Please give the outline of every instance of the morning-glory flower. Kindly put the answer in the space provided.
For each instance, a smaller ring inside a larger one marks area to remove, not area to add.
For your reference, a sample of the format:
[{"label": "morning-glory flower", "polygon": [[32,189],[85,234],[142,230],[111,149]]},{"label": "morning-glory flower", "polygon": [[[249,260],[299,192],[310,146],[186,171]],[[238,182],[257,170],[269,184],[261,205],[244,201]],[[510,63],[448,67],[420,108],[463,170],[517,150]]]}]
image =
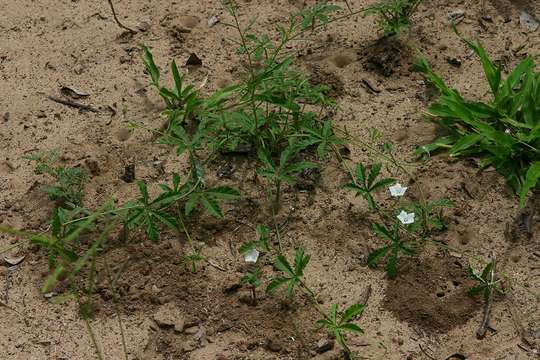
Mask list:
[{"label": "morning-glory flower", "polygon": [[259,255],[259,251],[256,249],[252,249],[248,251],[244,254],[244,256],[245,262],[250,263],[256,263],[258,259]]},{"label": "morning-glory flower", "polygon": [[415,219],[415,214],[414,212],[408,213],[406,211],[402,210],[397,217],[401,222],[402,224],[406,225],[414,223]]},{"label": "morning-glory flower", "polygon": [[405,187],[400,184],[401,183],[397,183],[389,187],[389,189],[391,196],[396,197],[400,197],[404,195],[408,187]]}]

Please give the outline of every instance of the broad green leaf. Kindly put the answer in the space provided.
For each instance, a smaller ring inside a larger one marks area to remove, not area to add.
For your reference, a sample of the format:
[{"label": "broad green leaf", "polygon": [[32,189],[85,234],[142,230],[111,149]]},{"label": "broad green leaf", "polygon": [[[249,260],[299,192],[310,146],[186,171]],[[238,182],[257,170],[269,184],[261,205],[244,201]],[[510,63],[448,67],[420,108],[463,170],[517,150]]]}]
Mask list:
[{"label": "broad green leaf", "polygon": [[277,279],[273,279],[268,285],[266,289],[266,293],[272,294],[275,290],[291,280],[292,279],[286,278],[275,278]]},{"label": "broad green leaf", "polygon": [[274,265],[277,269],[284,272],[288,275],[294,278],[295,274],[295,273],[285,257],[282,255],[278,255],[276,261]]},{"label": "broad green leaf", "polygon": [[364,332],[362,328],[355,324],[351,323],[347,323],[347,324],[340,325],[340,329],[343,330],[354,333],[363,334]]},{"label": "broad green leaf", "polygon": [[466,150],[476,144],[480,141],[482,140],[483,136],[479,134],[472,134],[461,137],[458,141],[455,142],[455,143],[449,151],[449,155],[452,156],[458,156],[462,151]]},{"label": "broad green leaf", "polygon": [[210,214],[218,218],[223,218],[223,215],[220,207],[216,200],[204,195],[203,194],[200,198],[204,207],[208,212]]},{"label": "broad green leaf", "polygon": [[365,308],[365,304],[354,304],[347,308],[341,317],[341,322],[344,323],[348,322],[363,312]]},{"label": "broad green leaf", "polygon": [[520,206],[523,207],[525,206],[525,201],[528,193],[532,188],[536,187],[540,178],[540,160],[532,163],[526,173],[525,180],[522,186],[519,194],[520,198]]},{"label": "broad green leaf", "polygon": [[387,254],[390,249],[390,246],[386,246],[375,250],[368,255],[368,260],[367,258],[368,265],[372,267],[376,266],[381,259]]}]

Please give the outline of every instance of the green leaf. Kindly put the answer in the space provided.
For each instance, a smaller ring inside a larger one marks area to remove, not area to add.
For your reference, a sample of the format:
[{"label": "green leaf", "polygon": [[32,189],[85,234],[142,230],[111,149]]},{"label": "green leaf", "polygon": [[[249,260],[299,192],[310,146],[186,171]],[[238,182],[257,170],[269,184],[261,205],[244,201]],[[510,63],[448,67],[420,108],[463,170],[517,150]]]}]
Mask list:
[{"label": "green leaf", "polygon": [[443,148],[447,149],[451,147],[452,144],[456,141],[454,137],[450,136],[444,136],[446,137],[441,137],[436,140],[435,142],[425,145],[421,146],[416,149],[416,153],[421,154],[425,153],[428,154],[439,149]]},{"label": "green leaf", "polygon": [[375,250],[368,255],[368,257],[367,261],[369,266],[373,267],[377,265],[383,257],[387,254],[390,249],[390,246],[386,246]]},{"label": "green leaf", "polygon": [[387,228],[383,225],[377,223],[373,223],[372,226],[374,232],[382,238],[388,240],[393,241],[393,239],[392,235]]},{"label": "green leaf", "polygon": [[282,255],[278,255],[276,261],[274,265],[277,269],[283,272],[292,277],[294,277],[295,273],[285,257]]},{"label": "green leaf", "polygon": [[207,190],[206,193],[213,196],[214,197],[220,199],[229,200],[233,200],[237,199],[240,195],[239,191],[230,187],[225,186],[221,186],[219,187],[215,187]]},{"label": "green leaf", "polygon": [[292,279],[280,277],[282,278],[277,278],[272,280],[268,285],[266,289],[266,293],[271,294],[274,292],[275,292],[275,290],[291,280]]},{"label": "green leaf", "polygon": [[185,205],[185,215],[188,216],[190,215],[196,206],[201,196],[202,195],[198,192],[193,192],[189,197]]},{"label": "green leaf", "polygon": [[522,186],[519,194],[520,198],[520,206],[523,207],[525,206],[525,201],[528,193],[530,189],[535,188],[538,183],[539,178],[540,180],[540,161],[536,161],[531,164],[527,171],[524,182]]},{"label": "green leaf", "polygon": [[467,291],[467,294],[470,296],[474,296],[480,293],[485,290],[485,285],[478,285],[471,288]]},{"label": "green leaf", "polygon": [[157,67],[154,62],[152,54],[149,49],[149,48],[143,45],[142,47],[143,49],[142,57],[147,71],[151,77],[153,85],[159,87],[160,73]]},{"label": "green leaf", "polygon": [[365,308],[365,304],[354,304],[347,308],[341,317],[341,322],[344,323],[348,322],[363,312]]},{"label": "green leaf", "polygon": [[362,328],[355,324],[351,323],[347,323],[340,326],[340,329],[343,330],[354,333],[363,334],[364,332]]},{"label": "green leaf", "polygon": [[393,250],[389,257],[387,261],[386,270],[387,274],[390,279],[394,279],[397,275],[397,259],[398,261],[397,253],[397,249],[393,249]]},{"label": "green leaf", "polygon": [[380,163],[375,163],[371,168],[371,170],[368,179],[367,184],[370,189],[372,188],[371,184],[372,185],[376,178],[380,173],[381,167],[382,169],[382,164]]},{"label": "green leaf", "polygon": [[204,207],[208,212],[210,214],[218,218],[223,218],[223,215],[220,207],[218,203],[213,199],[207,196],[203,195],[200,198]]},{"label": "green leaf", "polygon": [[451,156],[455,156],[459,155],[462,151],[466,150],[472,146],[476,144],[484,138],[481,134],[470,134],[460,138],[459,140],[455,142],[451,149],[449,151],[449,155]]},{"label": "green leaf", "polygon": [[58,282],[58,278],[63,274],[65,269],[62,265],[58,265],[53,272],[53,273],[48,276],[42,288],[42,293],[49,293],[56,284]]}]

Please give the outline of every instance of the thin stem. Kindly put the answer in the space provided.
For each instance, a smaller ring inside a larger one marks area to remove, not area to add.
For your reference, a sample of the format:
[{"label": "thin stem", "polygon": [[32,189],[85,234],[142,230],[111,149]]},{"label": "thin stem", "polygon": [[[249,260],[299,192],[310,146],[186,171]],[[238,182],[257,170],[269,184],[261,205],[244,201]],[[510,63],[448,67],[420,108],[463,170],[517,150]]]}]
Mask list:
[{"label": "thin stem", "polygon": [[93,330],[90,324],[89,319],[85,316],[83,316],[83,319],[92,342],[95,352],[96,356],[98,360],[102,360],[104,359],[98,344],[97,339]]},{"label": "thin stem", "polygon": [[122,24],[118,18],[113,4],[112,1],[113,0],[108,0],[109,5],[111,9],[114,19],[118,26],[123,29],[128,31],[133,34],[137,33],[136,31]]},{"label": "thin stem", "polygon": [[106,272],[106,276],[112,293],[112,298],[114,307],[117,317],[121,335],[122,346],[123,348],[125,360],[128,360],[128,354],[126,340],[122,321],[118,301],[118,297],[115,286],[114,281],[111,275],[110,269],[108,264],[106,256],[104,256],[104,263]]}]

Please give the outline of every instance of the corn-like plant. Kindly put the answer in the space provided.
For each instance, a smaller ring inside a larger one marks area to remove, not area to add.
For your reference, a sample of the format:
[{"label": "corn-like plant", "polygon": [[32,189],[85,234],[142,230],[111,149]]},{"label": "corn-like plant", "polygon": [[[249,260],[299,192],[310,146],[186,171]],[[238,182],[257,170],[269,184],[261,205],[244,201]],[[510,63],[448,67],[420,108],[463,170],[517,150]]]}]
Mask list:
[{"label": "corn-like plant", "polygon": [[445,148],[451,157],[477,157],[482,168],[493,166],[505,177],[508,183],[520,197],[520,204],[523,206],[529,191],[537,186],[540,175],[540,76],[533,58],[529,57],[519,63],[507,77],[503,79],[502,70],[491,60],[479,42],[463,39],[479,58],[491,91],[492,99],[486,102],[482,102],[464,99],[457,90],[449,88],[440,76],[436,74],[424,57],[420,57],[416,63],[416,68],[425,75],[427,79],[439,89],[441,96],[435,103],[430,106],[429,111],[438,124],[446,130],[447,134],[439,138],[434,142],[419,148],[417,152],[426,153]]}]

